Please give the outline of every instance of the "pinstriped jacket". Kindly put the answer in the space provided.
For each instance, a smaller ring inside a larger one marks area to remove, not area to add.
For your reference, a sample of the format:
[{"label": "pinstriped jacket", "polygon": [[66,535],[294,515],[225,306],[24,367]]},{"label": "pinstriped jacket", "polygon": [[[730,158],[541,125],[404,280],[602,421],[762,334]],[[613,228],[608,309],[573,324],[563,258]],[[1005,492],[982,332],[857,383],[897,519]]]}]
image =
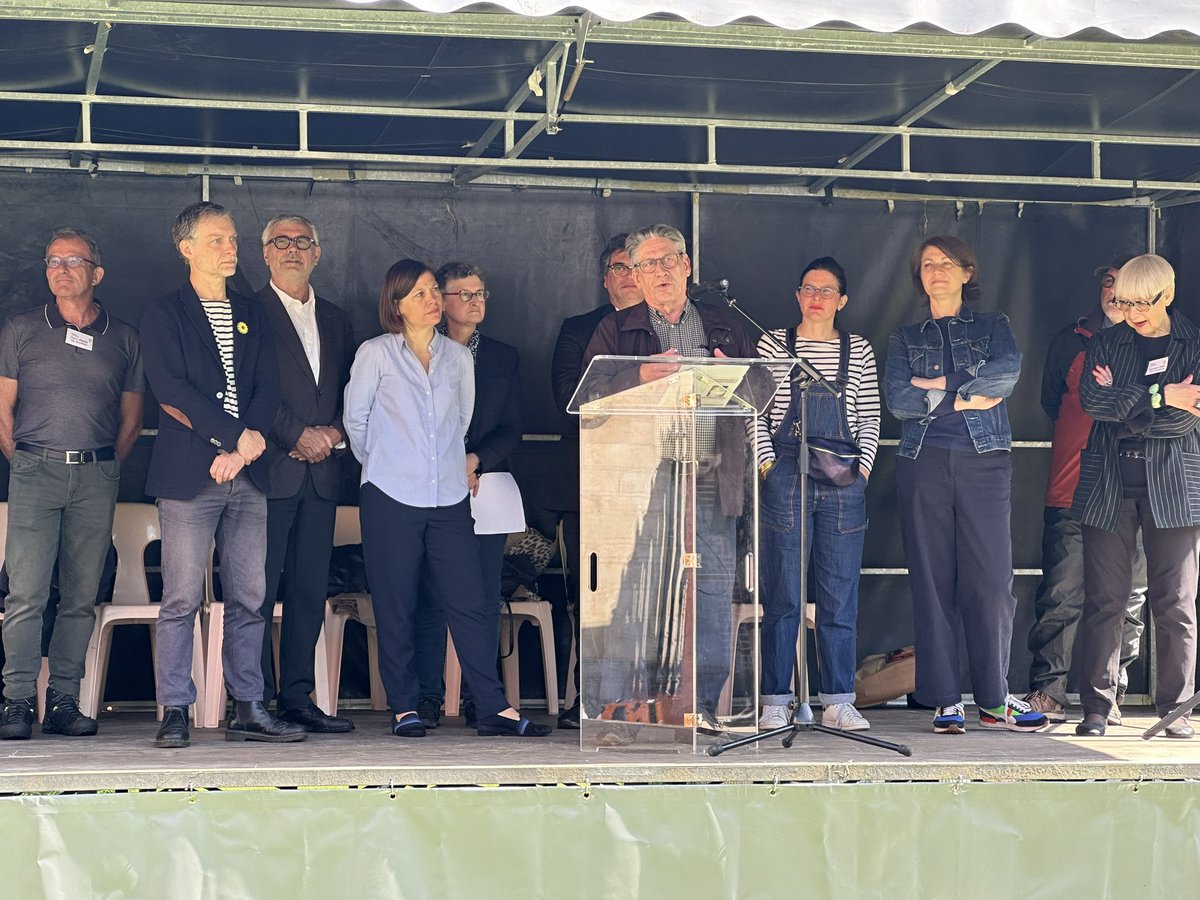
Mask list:
[{"label": "pinstriped jacket", "polygon": [[[1088,346],[1079,392],[1084,411],[1095,420],[1080,460],[1081,472],[1073,503],[1084,524],[1111,531],[1115,529],[1122,492],[1116,449],[1123,426],[1145,439],[1148,489],[1154,523],[1161,528],[1200,526],[1200,419],[1186,411],[1166,406],[1154,411],[1151,406],[1148,392],[1142,381],[1145,365],[1134,340],[1135,331],[1123,322],[1097,334]],[[1181,383],[1189,374],[1200,381],[1200,330],[1183,314],[1172,310],[1167,369],[1161,377],[1161,384]],[[1096,365],[1109,365],[1113,375],[1113,386],[1100,387],[1091,373]]]}]

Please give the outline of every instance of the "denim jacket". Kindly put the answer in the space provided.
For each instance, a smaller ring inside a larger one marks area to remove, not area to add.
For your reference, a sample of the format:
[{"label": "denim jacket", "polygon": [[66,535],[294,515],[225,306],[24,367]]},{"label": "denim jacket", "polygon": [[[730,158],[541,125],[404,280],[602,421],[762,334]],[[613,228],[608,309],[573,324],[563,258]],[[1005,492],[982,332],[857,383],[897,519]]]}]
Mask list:
[{"label": "denim jacket", "polygon": [[[922,390],[911,385],[911,377],[935,378],[942,376],[943,348],[941,333],[934,319],[927,317],[923,321],[898,328],[890,337],[884,384],[884,399],[892,414],[902,422],[899,456],[915,458],[918,454],[933,411],[947,394],[942,390]],[[972,378],[959,387],[957,393],[965,400],[975,395],[1005,398],[1011,395],[1019,377],[1022,357],[1006,315],[998,312],[977,312],[964,305],[948,324],[955,370],[969,372]],[[977,452],[1011,449],[1011,429],[1004,400],[988,410],[964,410],[963,415]]]}]

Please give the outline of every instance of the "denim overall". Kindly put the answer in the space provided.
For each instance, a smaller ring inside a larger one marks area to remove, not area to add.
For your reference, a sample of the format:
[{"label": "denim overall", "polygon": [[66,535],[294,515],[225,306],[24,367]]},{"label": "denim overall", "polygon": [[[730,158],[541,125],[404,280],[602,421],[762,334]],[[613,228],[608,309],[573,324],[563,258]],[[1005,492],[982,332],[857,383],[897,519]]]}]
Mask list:
[{"label": "denim overall", "polygon": [[[865,498],[866,479],[860,476],[849,486],[839,487],[807,481],[807,536],[813,592],[808,600],[816,603],[816,633],[822,705],[853,702],[857,658],[856,635],[860,568],[867,525]],[[777,460],[760,489],[761,588],[764,612],[761,630],[762,661],[761,702],[765,705],[785,705],[793,700],[792,680],[802,613],[800,602],[800,501],[798,465],[799,439],[799,391],[793,388],[791,403],[773,441]],[[836,398],[820,386],[805,391],[808,436],[854,441],[847,422],[844,396]]]}]

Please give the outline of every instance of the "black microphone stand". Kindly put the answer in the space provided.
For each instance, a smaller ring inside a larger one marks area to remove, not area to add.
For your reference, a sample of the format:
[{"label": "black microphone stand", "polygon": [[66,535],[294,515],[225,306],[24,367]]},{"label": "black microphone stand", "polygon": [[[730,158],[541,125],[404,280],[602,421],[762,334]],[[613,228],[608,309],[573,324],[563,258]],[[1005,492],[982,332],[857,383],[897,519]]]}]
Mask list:
[{"label": "black microphone stand", "polygon": [[913,755],[910,747],[861,733],[832,728],[816,722],[810,705],[806,656],[807,636],[804,622],[808,593],[807,490],[809,458],[807,428],[806,393],[814,388],[826,390],[835,397],[840,397],[840,391],[824,377],[811,363],[795,354],[739,306],[737,300],[728,294],[729,282],[723,279],[714,283],[711,293],[720,296],[726,304],[766,337],[776,351],[792,360],[796,369],[790,379],[793,392],[798,392],[799,447],[797,465],[800,501],[800,541],[801,553],[799,578],[801,621],[797,644],[796,668],[797,702],[789,724],[775,729],[727,742],[711,744],[707,749],[708,756],[716,756],[727,750],[747,745],[778,736],[783,736],[782,746],[789,749],[800,731],[819,732],[893,751],[907,757]]}]

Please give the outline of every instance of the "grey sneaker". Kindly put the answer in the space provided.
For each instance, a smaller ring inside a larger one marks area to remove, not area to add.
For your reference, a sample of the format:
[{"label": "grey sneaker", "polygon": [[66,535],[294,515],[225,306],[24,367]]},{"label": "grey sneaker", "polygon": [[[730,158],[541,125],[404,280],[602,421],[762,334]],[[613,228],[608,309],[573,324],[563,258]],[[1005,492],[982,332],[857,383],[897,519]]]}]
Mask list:
[{"label": "grey sneaker", "polygon": [[823,708],[822,715],[822,723],[825,727],[848,731],[868,730],[870,726],[868,722],[851,703],[842,703],[840,704],[832,704]]},{"label": "grey sneaker", "polygon": [[1023,698],[1033,711],[1041,713],[1048,721],[1062,723],[1067,721],[1067,717],[1065,707],[1051,696],[1040,690],[1034,690]]},{"label": "grey sneaker", "polygon": [[758,723],[760,729],[769,730],[788,726],[791,722],[791,707],[787,705],[765,705]]}]

